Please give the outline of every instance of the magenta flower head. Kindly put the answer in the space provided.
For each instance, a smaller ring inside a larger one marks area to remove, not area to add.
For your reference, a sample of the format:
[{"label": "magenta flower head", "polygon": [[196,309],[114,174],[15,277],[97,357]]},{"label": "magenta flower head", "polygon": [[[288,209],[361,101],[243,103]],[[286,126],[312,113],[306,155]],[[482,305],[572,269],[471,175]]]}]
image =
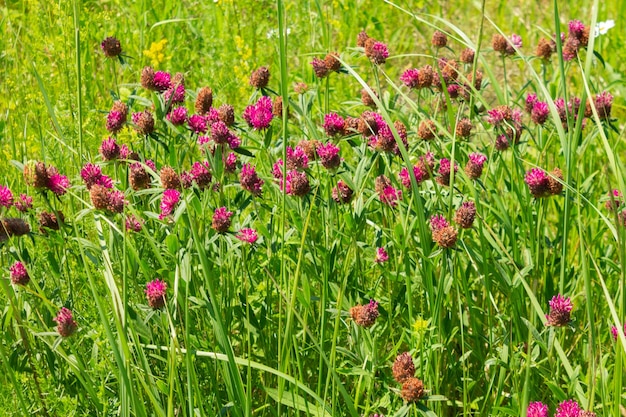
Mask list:
[{"label": "magenta flower head", "polygon": [[340,148],[332,143],[331,142],[324,144],[317,146],[317,153],[320,158],[321,164],[327,169],[332,170],[337,168],[341,163],[341,159],[339,155]]},{"label": "magenta flower head", "polygon": [[302,147],[298,146],[294,148],[288,146],[286,150],[287,156],[287,169],[291,170],[294,169],[302,170],[303,169],[308,169],[309,165],[309,159],[306,153]]},{"label": "magenta flower head", "polygon": [[559,404],[555,413],[554,417],[579,417],[581,411],[579,404],[574,400],[567,400]]},{"label": "magenta flower head", "polygon": [[533,106],[531,113],[531,119],[535,124],[543,125],[547,121],[549,114],[549,108],[547,103],[539,101],[536,101]]},{"label": "magenta flower head", "polygon": [[[436,179],[439,184],[445,186],[449,186],[451,179],[451,173],[452,165],[450,160],[446,158],[442,158],[440,161],[439,169],[438,171],[439,175]],[[458,170],[458,166],[455,161],[454,169],[455,174]]]},{"label": "magenta flower head", "polygon": [[93,185],[98,184],[100,179],[103,175],[100,167],[96,165],[91,163],[87,163],[82,167],[80,174],[86,186],[87,190],[90,190]]},{"label": "magenta flower head", "polygon": [[595,98],[594,103],[598,113],[600,119],[604,119],[606,120],[610,119],[611,111],[613,100],[613,96],[609,92],[605,91],[598,94]]},{"label": "magenta flower head", "polygon": [[23,263],[19,261],[17,261],[9,268],[10,272],[10,279],[13,285],[19,285],[23,285],[21,286],[27,285],[30,280],[30,277]]},{"label": "magenta flower head", "polygon": [[114,134],[118,133],[123,127],[126,121],[126,115],[119,111],[113,110],[107,114],[106,128],[108,131]]},{"label": "magenta flower head", "polygon": [[146,284],[145,294],[149,305],[152,309],[157,310],[163,308],[165,305],[165,299],[167,288],[167,283],[158,279],[154,279],[156,280],[151,281]]},{"label": "magenta flower head", "polygon": [[273,114],[272,109],[273,105],[270,97],[264,96],[258,100],[256,104],[248,106],[244,111],[243,118],[247,121],[248,125],[256,130],[262,130],[268,128],[273,118]]},{"label": "magenta flower head", "polygon": [[337,184],[332,190],[332,196],[333,200],[339,204],[347,204],[352,200],[353,196],[353,190],[342,180],[338,180]]},{"label": "magenta flower head", "polygon": [[173,189],[166,189],[163,194],[160,206],[161,210],[161,214],[159,215],[159,219],[162,220],[166,217],[172,214],[175,208],[180,200],[180,191]]},{"label": "magenta flower head", "polygon": [[324,116],[324,123],[323,127],[326,133],[329,137],[340,136],[344,134],[345,130],[345,121],[342,117],[335,113],[331,113]]},{"label": "magenta flower head", "polygon": [[230,152],[227,156],[224,157],[224,169],[226,173],[234,173],[237,167],[237,156],[234,152]]},{"label": "magenta flower head", "polygon": [[402,197],[402,192],[392,186],[391,181],[385,175],[379,175],[375,180],[375,189],[378,195],[381,202],[387,205],[394,207],[396,206],[398,202]]},{"label": "magenta flower head", "polygon": [[484,163],[486,162],[487,158],[486,156],[480,153],[471,153],[467,164],[465,168],[466,173],[470,179],[476,179],[482,177]]},{"label": "magenta flower head", "polygon": [[449,224],[447,220],[441,215],[433,215],[430,220],[431,227],[431,231],[434,232],[441,229],[448,227],[449,227]]},{"label": "magenta flower head", "polygon": [[561,327],[566,326],[571,320],[570,316],[573,306],[570,298],[565,298],[559,294],[554,296],[549,303],[550,309],[549,314],[546,315],[547,323],[548,326]]},{"label": "magenta flower head", "polygon": [[70,184],[67,176],[59,174],[60,173],[56,172],[49,176],[48,181],[48,189],[58,196],[64,195],[69,188]]},{"label": "magenta flower head", "polygon": [[581,21],[577,20],[573,20],[568,23],[568,27],[570,34],[571,35],[576,38],[582,38],[583,35],[585,30],[585,26]]},{"label": "magenta flower head", "polygon": [[8,187],[0,185],[0,206],[7,207],[5,208],[10,208],[13,204],[14,197],[11,191]]},{"label": "magenta flower head", "polygon": [[235,237],[241,241],[246,243],[253,244],[257,241],[258,237],[257,231],[255,229],[249,228],[242,228],[237,234]]},{"label": "magenta flower head", "polygon": [[546,405],[541,402],[530,402],[527,408],[527,417],[548,417],[548,409],[547,405]]},{"label": "magenta flower head", "polygon": [[136,232],[137,233],[141,231],[143,226],[143,222],[139,219],[133,215],[130,215],[126,217],[125,222],[125,229],[128,231]]},{"label": "magenta flower head", "polygon": [[413,89],[418,88],[419,84],[419,69],[412,68],[403,72],[400,78],[401,82],[408,87]]},{"label": "magenta flower head", "polygon": [[255,167],[251,164],[247,163],[243,165],[240,175],[240,183],[243,189],[249,192],[255,196],[260,196],[262,192],[262,186],[265,182],[260,178],[258,176]]},{"label": "magenta flower head", "polygon": [[105,161],[113,160],[118,158],[120,154],[120,148],[116,142],[116,139],[109,137],[103,141],[99,149],[100,154]]},{"label": "magenta flower head", "polygon": [[72,335],[77,329],[77,323],[73,319],[72,311],[64,307],[58,312],[56,317],[53,319],[57,324],[57,332],[63,337],[68,337]]},{"label": "magenta flower head", "polygon": [[374,300],[370,300],[369,304],[363,306],[359,305],[355,306],[350,309],[350,314],[352,318],[356,324],[363,327],[368,328],[374,325],[376,320],[379,315],[378,307],[378,303]]},{"label": "magenta flower head", "polygon": [[152,80],[152,85],[154,89],[159,92],[163,92],[167,90],[171,87],[171,76],[168,72],[160,71],[156,71]]},{"label": "magenta flower head", "polygon": [[[617,340],[618,336],[618,330],[616,326],[612,326],[611,329],[611,334],[614,340]],[[623,331],[625,338],[626,336],[626,322],[623,327]]]},{"label": "magenta flower head", "polygon": [[534,168],[526,173],[525,177],[525,181],[529,188],[531,194],[536,198],[540,198],[545,197],[550,195],[550,182],[548,174],[543,170],[538,168]]},{"label": "magenta flower head", "polygon": [[[418,185],[425,181],[430,175],[427,169],[422,163],[413,166],[413,171],[415,178],[416,182]],[[410,189],[411,187],[411,180],[409,172],[407,168],[403,167],[398,175],[399,179],[403,186]]]},{"label": "magenta flower head", "polygon": [[163,97],[166,103],[177,104],[181,104],[184,102],[186,90],[185,89],[184,80],[176,74],[174,77],[170,87],[164,92]]},{"label": "magenta flower head", "polygon": [[212,175],[210,171],[210,167],[207,161],[202,162],[194,162],[189,172],[191,176],[193,181],[195,181],[197,186],[201,189],[206,188],[210,183],[212,179]]},{"label": "magenta flower head", "polygon": [[[295,196],[302,197],[309,193],[310,189],[310,184],[307,176],[305,172],[295,170],[291,170],[287,172],[286,179],[284,182],[285,186],[285,190],[286,194]],[[281,184],[281,190],[282,188],[282,182]]]},{"label": "magenta flower head", "polygon": [[212,228],[219,233],[223,233],[227,231],[231,224],[231,218],[234,213],[229,211],[224,207],[220,207],[215,210],[212,220]]},{"label": "magenta flower head", "polygon": [[187,117],[188,113],[187,108],[183,106],[181,106],[173,109],[168,113],[166,117],[168,121],[170,121],[173,125],[178,126],[183,125],[187,121]]},{"label": "magenta flower head", "polygon": [[525,104],[525,110],[530,114],[534,105],[538,100],[537,95],[533,93],[531,93],[527,95],[527,96]]},{"label": "magenta flower head", "polygon": [[365,55],[376,65],[384,64],[389,56],[389,53],[387,45],[372,38],[369,38],[365,44]]},{"label": "magenta flower head", "polygon": [[209,130],[204,116],[196,114],[193,115],[188,118],[188,124],[190,129],[196,134],[205,133]]},{"label": "magenta flower head", "polygon": [[331,71],[328,67],[325,61],[325,60],[315,57],[311,63],[311,65],[313,68],[315,75],[319,78],[323,78],[327,76]]},{"label": "magenta flower head", "polygon": [[388,261],[389,257],[387,252],[386,251],[383,247],[378,247],[376,250],[376,254],[374,259],[374,263],[381,264]]},{"label": "magenta flower head", "polygon": [[504,122],[512,120],[512,112],[509,106],[502,105],[492,109],[488,111],[488,117],[487,119],[488,123],[494,126],[498,126]]},{"label": "magenta flower head", "polygon": [[33,208],[33,198],[25,194],[20,194],[19,198],[18,199],[14,201],[14,205],[17,210],[21,212],[26,212],[31,209]]}]

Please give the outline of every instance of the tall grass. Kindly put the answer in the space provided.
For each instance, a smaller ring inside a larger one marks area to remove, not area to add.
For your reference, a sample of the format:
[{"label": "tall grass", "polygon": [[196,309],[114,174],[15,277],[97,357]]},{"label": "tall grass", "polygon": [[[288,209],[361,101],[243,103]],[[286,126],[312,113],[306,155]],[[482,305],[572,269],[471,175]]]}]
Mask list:
[{"label": "tall grass", "polygon": [[[0,205],[0,218],[21,217],[31,225],[31,234],[0,240],[3,309],[0,358],[4,372],[1,412],[7,415],[235,416],[526,415],[529,402],[544,401],[552,414],[563,400],[571,399],[600,416],[620,416],[623,409],[625,262],[623,201],[609,190],[626,191],[623,176],[623,100],[619,84],[606,82],[620,64],[610,48],[624,43],[615,28],[605,37],[592,38],[572,61],[562,59],[568,20],[580,19],[590,28],[624,6],[612,4],[566,5],[554,2],[539,14],[536,25],[505,18],[517,8],[485,1],[476,6],[461,1],[457,11],[443,3],[435,8],[418,8],[391,1],[306,2],[302,7],[279,0],[272,2],[224,1],[194,5],[196,14],[175,3],[96,4],[74,1],[69,5],[32,2],[4,5],[2,23],[10,84],[0,91],[25,91],[0,116],[2,130],[11,141],[0,141],[7,163],[0,172],[16,200],[21,192],[34,196],[34,209],[25,213]],[[241,138],[236,173],[229,173],[224,158],[232,149],[216,144],[213,152],[204,151],[197,134],[165,117],[174,100],[141,87],[140,70],[151,63],[150,46],[161,38],[169,41],[157,71],[185,72],[186,106],[191,116],[200,87],[213,87],[214,107],[233,104],[237,123],[229,131]],[[98,152],[111,104],[120,98],[135,112],[151,109],[156,121],[154,134],[140,135],[131,121],[114,137],[139,153],[140,166],[149,176],[149,188],[134,189],[131,160],[104,161]],[[279,165],[302,140],[336,144],[343,160],[337,169],[324,169],[319,154],[304,171],[311,190],[297,197],[276,176],[289,177],[288,164]],[[397,153],[373,149],[370,136],[352,130],[330,137],[322,126],[328,113],[358,118],[368,109],[358,98],[363,89],[392,136]],[[502,104],[523,111],[529,92],[548,104],[548,122],[539,126],[524,112],[520,140],[503,151],[494,145],[502,131],[489,122],[488,111]],[[79,170],[88,162],[98,164],[128,200],[121,215],[100,211]],[[211,185],[185,187],[171,214],[164,214],[162,166],[191,173],[197,161],[205,161],[212,175]],[[40,160],[69,176],[72,185],[63,196],[32,188],[21,175],[30,160]],[[408,350],[427,392],[416,402],[408,402],[392,370],[396,356]],[[283,101],[282,110],[267,129],[252,129],[241,116],[245,108],[265,95]],[[561,167],[564,178],[550,177],[564,188],[559,195],[535,199],[524,178],[531,168],[551,169]],[[467,89],[468,98],[459,100],[448,87],[439,58],[456,59],[465,47],[476,50],[474,62],[460,63],[458,85]],[[443,88],[410,89],[399,80],[404,70],[431,64]],[[373,64],[355,41],[361,29],[388,45],[391,53],[384,64]],[[412,169],[428,152],[459,167],[444,186],[438,164],[430,168],[425,182]],[[550,301],[557,293],[572,298],[572,321],[563,327],[549,325]],[[25,43],[23,32],[44,38],[28,25],[38,18],[61,30],[44,50]],[[434,215],[443,215],[459,233],[455,245],[444,247],[432,231]],[[507,57],[492,50],[491,35],[510,37],[512,31],[521,33],[524,44]],[[70,337],[59,336],[53,319],[62,306],[72,310],[79,329]],[[317,79],[309,62],[335,51],[342,70]],[[259,196],[242,188],[241,165],[251,163],[265,183]],[[461,229],[452,222],[457,210],[466,200],[476,203],[476,220],[471,228]],[[123,59],[104,59],[98,43],[111,34],[123,39]],[[167,284],[164,307],[155,307],[146,296],[146,284],[158,277]],[[376,299],[379,315],[372,327],[361,327],[353,307],[366,305]],[[381,174],[403,193],[397,204],[386,204],[375,184]],[[272,75],[268,86],[257,90],[248,84],[249,71],[268,64]],[[548,62],[535,57],[534,49],[539,37],[551,37],[555,33],[555,52]],[[463,169],[474,151],[488,157],[481,177],[473,180]],[[24,286],[9,283],[9,267],[18,261],[25,263],[32,282]],[[614,93],[613,118],[608,121],[592,99],[606,89]],[[215,230],[215,210],[222,206],[235,213],[226,233]],[[38,226],[42,211],[65,213],[57,231]],[[340,179],[355,192],[350,204],[337,204],[332,193]],[[437,128],[435,140],[418,139],[419,123],[431,120]],[[559,99],[581,98],[579,111],[566,110],[562,120]],[[435,29],[447,34],[448,47],[436,49],[429,41]],[[254,228],[260,237],[252,245],[236,237],[241,229]],[[144,222],[139,233],[126,230],[125,221],[130,214]],[[474,125],[469,139],[459,132],[465,118]],[[480,70],[485,75],[482,85],[471,84]],[[377,259],[378,248],[384,248],[390,260]],[[408,185],[397,175],[407,168]],[[308,83],[296,93],[294,82]],[[613,341],[611,325],[620,330]],[[16,79],[20,64],[26,73]],[[477,19],[460,20],[460,13]]]}]

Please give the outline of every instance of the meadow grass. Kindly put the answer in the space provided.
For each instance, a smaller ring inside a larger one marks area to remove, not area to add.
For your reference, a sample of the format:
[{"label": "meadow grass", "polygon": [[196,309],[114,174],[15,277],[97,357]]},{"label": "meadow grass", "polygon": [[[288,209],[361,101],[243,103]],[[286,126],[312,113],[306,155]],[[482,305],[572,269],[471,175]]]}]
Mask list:
[{"label": "meadow grass", "polygon": [[[0,233],[3,308],[0,353],[3,373],[0,410],[3,415],[202,416],[206,415],[425,416],[480,415],[542,416],[537,401],[558,417],[586,415],[563,404],[568,399],[599,416],[624,415],[623,371],[626,348],[626,332],[624,170],[624,21],[626,1],[568,5],[560,2],[467,2],[322,1],[110,2],[78,1],[52,3],[32,0],[2,4],[3,56],[0,115],[0,218],[22,218],[32,231],[24,235],[4,219]],[[574,19],[589,27],[611,18],[617,25],[566,59]],[[121,40],[121,57],[106,57],[100,44],[109,35]],[[162,92],[145,71],[147,65],[172,75]],[[417,68],[423,76],[429,65],[435,80],[423,88],[408,87]],[[270,82],[258,89],[251,85],[251,72],[267,65]],[[539,38],[556,40],[549,60],[536,57]],[[109,136],[129,151],[114,158],[102,151]],[[212,89],[211,112],[198,111],[206,85]],[[447,46],[436,47],[430,42],[435,30],[446,34]],[[18,211],[21,193],[33,196],[33,208]],[[321,62],[330,52],[339,72],[329,71]],[[610,117],[602,99],[604,90],[613,95]],[[144,111],[153,116],[154,128],[133,113]],[[481,153],[486,160],[480,174],[471,165]],[[501,54],[493,37],[499,34],[509,51]],[[129,115],[119,124],[119,103],[127,105]],[[225,104],[233,105],[234,125],[225,114]],[[357,47],[362,29],[373,39]],[[466,47],[476,51],[472,59],[459,58]],[[184,89],[185,99],[177,104],[176,87]],[[424,139],[428,121],[435,137]],[[513,33],[521,35],[522,45],[514,45]],[[190,118],[175,119],[184,107]],[[267,96],[275,107],[262,108]]]}]

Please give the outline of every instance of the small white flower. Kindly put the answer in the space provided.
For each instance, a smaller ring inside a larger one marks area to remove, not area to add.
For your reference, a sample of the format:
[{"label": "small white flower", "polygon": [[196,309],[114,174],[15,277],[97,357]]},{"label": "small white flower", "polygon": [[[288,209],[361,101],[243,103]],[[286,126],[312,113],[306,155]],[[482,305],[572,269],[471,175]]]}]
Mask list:
[{"label": "small white flower", "polygon": [[596,37],[600,35],[603,35],[607,33],[609,29],[613,28],[615,25],[615,23],[613,19],[602,22],[598,22],[595,27],[594,32],[594,37]]},{"label": "small white flower", "polygon": [[[279,35],[279,33],[278,29],[270,29],[267,33],[266,35],[267,39],[269,39],[280,36]],[[291,32],[291,29],[289,28],[286,29],[286,33],[288,36]]]}]

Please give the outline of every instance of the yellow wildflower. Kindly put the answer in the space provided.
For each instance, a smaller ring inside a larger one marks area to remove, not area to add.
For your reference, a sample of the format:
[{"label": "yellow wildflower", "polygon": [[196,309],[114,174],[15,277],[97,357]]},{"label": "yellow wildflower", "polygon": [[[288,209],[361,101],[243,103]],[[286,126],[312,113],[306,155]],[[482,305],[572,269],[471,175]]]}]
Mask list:
[{"label": "yellow wildflower", "polygon": [[428,330],[430,323],[430,319],[428,320],[424,320],[420,315],[415,321],[413,325],[413,328],[414,332],[420,334]]},{"label": "yellow wildflower", "polygon": [[144,56],[145,56],[151,60],[151,66],[156,67],[166,59],[165,52],[165,47],[168,39],[163,39],[159,41],[154,42],[150,45],[149,49],[143,51]]}]

